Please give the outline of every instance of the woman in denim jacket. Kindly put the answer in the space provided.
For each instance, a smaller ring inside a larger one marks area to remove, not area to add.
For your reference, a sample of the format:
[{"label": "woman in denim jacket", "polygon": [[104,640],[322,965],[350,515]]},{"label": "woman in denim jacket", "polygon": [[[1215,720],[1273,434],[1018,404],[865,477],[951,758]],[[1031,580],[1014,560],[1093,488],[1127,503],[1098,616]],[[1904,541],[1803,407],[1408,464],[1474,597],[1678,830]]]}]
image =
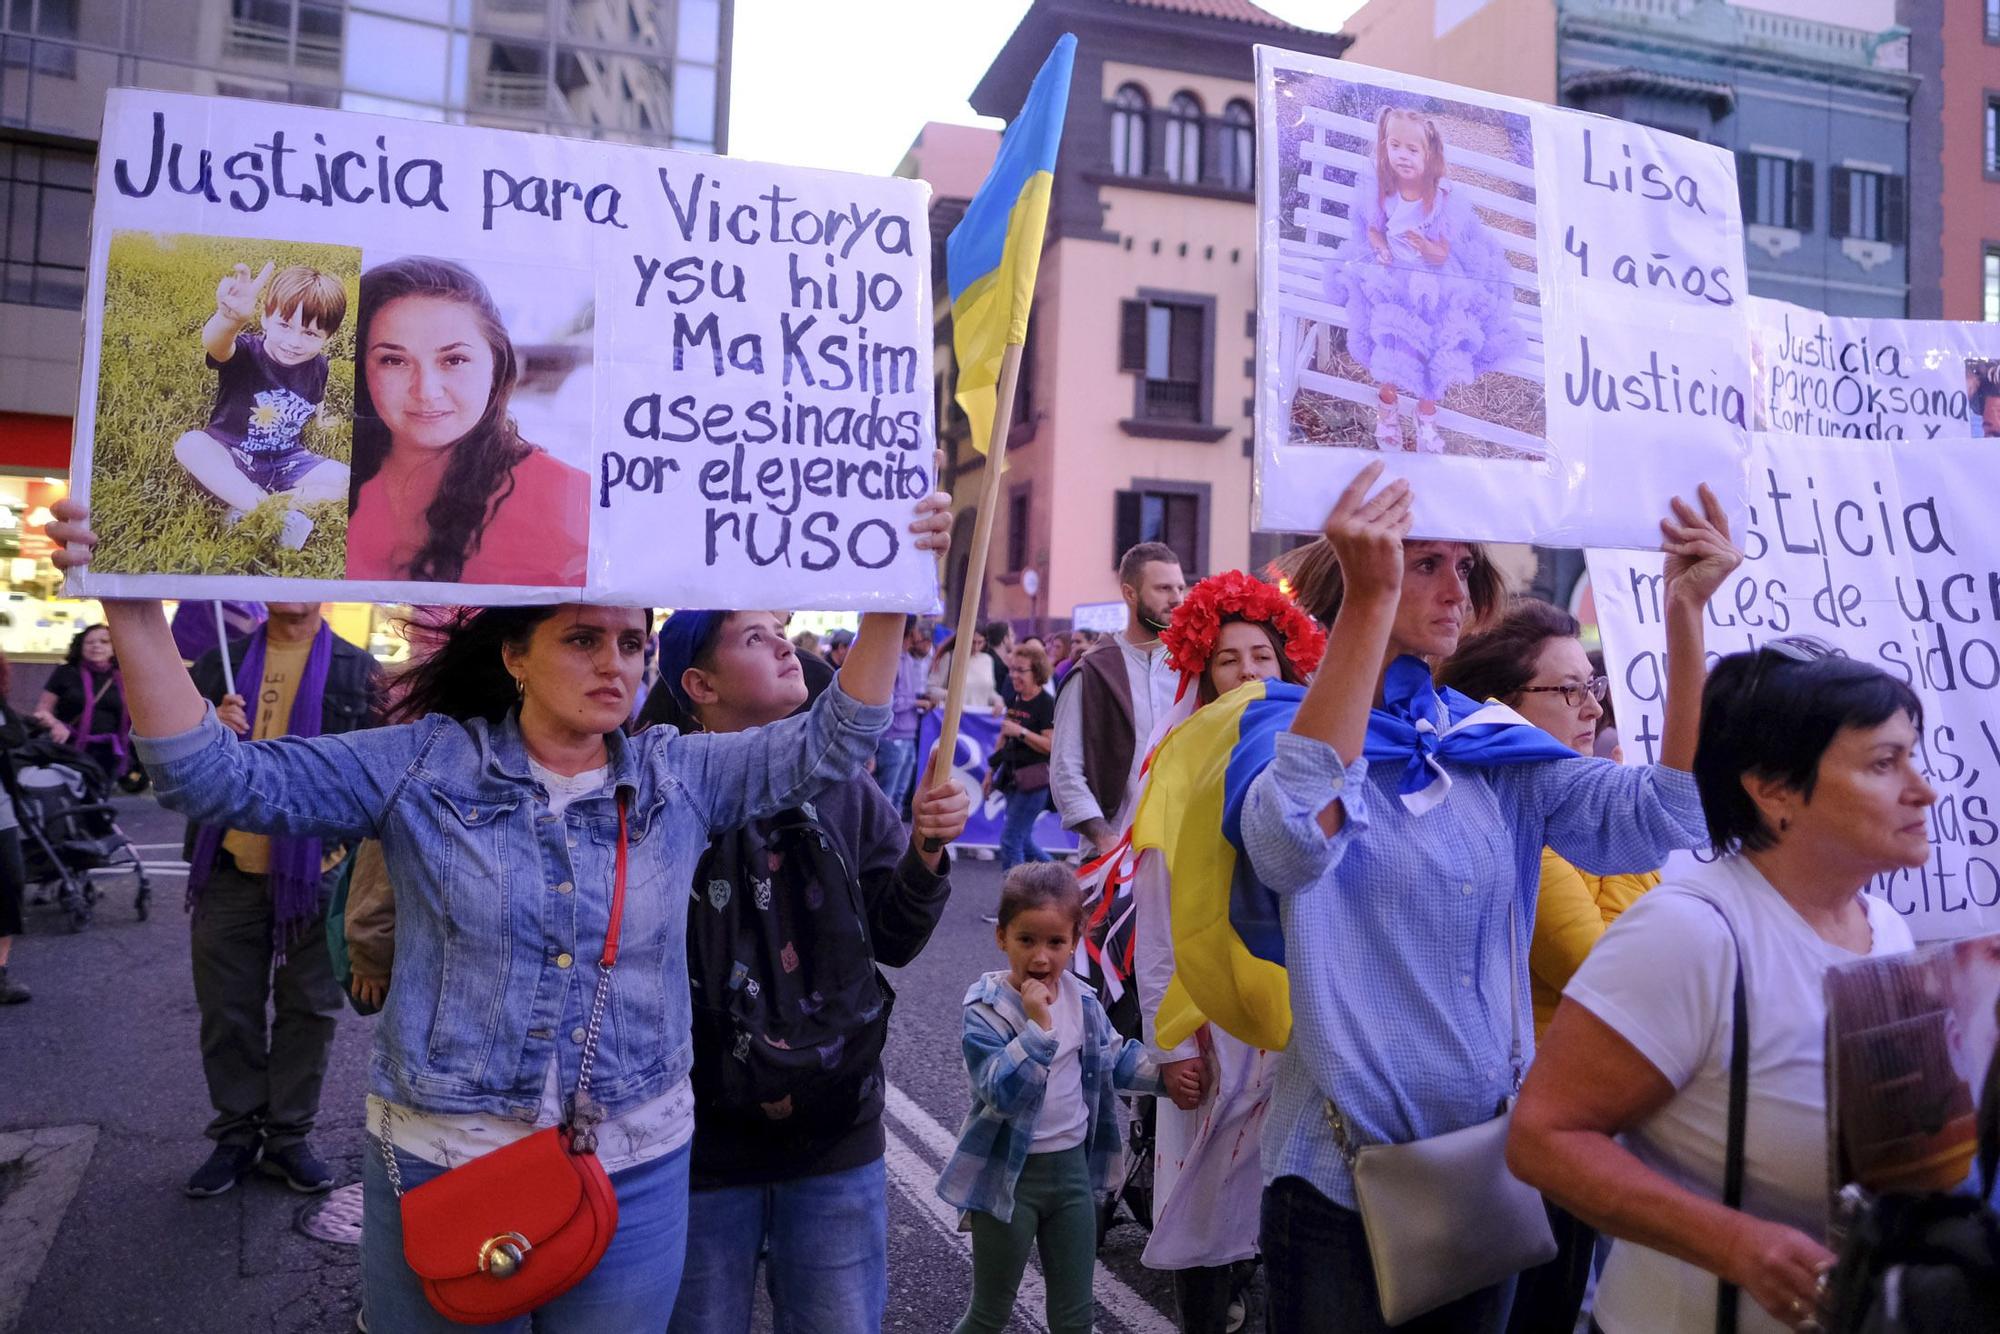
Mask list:
[{"label": "woman in denim jacket", "polygon": [[[105,603],[126,678],[138,749],[163,804],[198,821],[272,834],[381,841],[399,901],[395,973],[376,1033],[370,1081],[370,1135],[386,1136],[404,1190],[554,1122],[575,1090],[610,912],[621,800],[627,808],[629,867],[618,966],[610,979],[589,1090],[621,1214],[615,1240],[590,1277],[534,1314],[537,1331],[622,1331],[658,1325],[673,1305],[683,1263],[688,1178],[690,1019],[685,943],[687,885],[712,834],[795,805],[821,785],[857,774],[884,726],[902,638],[902,614],[868,614],[841,674],[809,714],[748,732],[686,736],[662,727],[624,737],[651,619],[642,610],[579,605],[497,608],[463,614],[415,676],[401,708],[406,724],[341,735],[245,743],[220,724],[188,678],[158,602]],[[431,1309],[403,1256],[399,1208],[379,1142],[365,1156],[364,1298],[370,1327],[403,1332],[457,1329]],[[85,564],[95,541],[84,506],[65,502],[50,530],[66,569]],[[946,525],[939,496],[917,506],[916,545],[941,551]],[[528,1317],[497,1327],[526,1331]]]}]

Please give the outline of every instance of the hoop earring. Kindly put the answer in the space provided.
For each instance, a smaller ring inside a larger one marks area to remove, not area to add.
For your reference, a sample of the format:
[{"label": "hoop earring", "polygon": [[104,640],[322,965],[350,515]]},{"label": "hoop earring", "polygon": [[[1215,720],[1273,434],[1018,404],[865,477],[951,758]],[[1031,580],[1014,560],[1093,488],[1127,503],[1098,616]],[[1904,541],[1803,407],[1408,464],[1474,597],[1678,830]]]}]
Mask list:
[{"label": "hoop earring", "polygon": [[512,676],[512,680],[516,690],[517,698],[517,702],[525,700],[526,688],[526,681],[524,677],[520,676]]}]

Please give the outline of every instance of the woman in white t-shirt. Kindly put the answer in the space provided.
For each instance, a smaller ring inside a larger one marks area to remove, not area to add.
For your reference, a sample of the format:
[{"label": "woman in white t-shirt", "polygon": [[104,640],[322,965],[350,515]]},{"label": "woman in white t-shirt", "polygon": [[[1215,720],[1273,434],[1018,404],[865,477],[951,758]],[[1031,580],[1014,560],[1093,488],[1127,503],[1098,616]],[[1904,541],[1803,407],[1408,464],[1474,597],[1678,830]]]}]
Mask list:
[{"label": "woman in white t-shirt", "polygon": [[[1863,892],[1871,876],[1922,865],[1930,856],[1927,813],[1936,796],[1917,767],[1922,706],[1907,684],[1810,641],[1792,639],[1721,660],[1706,686],[1695,772],[1717,858],[1710,864],[1670,864],[1664,881],[1613,924],[1567,987],[1521,1094],[1508,1147],[1509,1164],[1519,1176],[1616,1241],[1597,1293],[1594,1324],[1607,1334],[1706,1334],[1717,1326],[1718,1278],[1735,1286],[1742,1334],[1808,1327],[1828,1267],[1823,975],[1832,964],[1912,948],[1910,932],[1890,905]],[[1742,1208],[1722,1205],[1737,967],[1746,981],[1749,1044]]]}]

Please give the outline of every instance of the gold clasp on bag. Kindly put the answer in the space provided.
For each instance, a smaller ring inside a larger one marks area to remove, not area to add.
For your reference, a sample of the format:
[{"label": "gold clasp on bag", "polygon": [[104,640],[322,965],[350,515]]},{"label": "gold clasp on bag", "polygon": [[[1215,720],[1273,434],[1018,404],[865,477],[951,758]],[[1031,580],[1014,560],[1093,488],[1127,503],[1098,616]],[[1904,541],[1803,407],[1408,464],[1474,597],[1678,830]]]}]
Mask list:
[{"label": "gold clasp on bag", "polygon": [[522,1261],[532,1248],[528,1240],[518,1232],[508,1232],[488,1239],[481,1245],[478,1258],[478,1269],[496,1279],[506,1279],[518,1272]]}]

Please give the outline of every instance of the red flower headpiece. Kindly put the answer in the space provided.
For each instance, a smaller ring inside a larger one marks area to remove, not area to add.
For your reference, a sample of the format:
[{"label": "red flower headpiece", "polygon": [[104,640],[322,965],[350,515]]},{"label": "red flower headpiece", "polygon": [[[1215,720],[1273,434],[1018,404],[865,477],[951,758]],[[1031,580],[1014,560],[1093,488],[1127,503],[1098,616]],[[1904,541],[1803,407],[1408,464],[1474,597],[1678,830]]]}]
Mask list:
[{"label": "red flower headpiece", "polygon": [[1285,653],[1301,680],[1317,669],[1324,652],[1326,638],[1317,623],[1283,591],[1241,570],[1231,570],[1200,580],[1173,614],[1171,623],[1161,636],[1173,666],[1184,675],[1200,676],[1212,656],[1225,616],[1269,625],[1284,641]]}]

